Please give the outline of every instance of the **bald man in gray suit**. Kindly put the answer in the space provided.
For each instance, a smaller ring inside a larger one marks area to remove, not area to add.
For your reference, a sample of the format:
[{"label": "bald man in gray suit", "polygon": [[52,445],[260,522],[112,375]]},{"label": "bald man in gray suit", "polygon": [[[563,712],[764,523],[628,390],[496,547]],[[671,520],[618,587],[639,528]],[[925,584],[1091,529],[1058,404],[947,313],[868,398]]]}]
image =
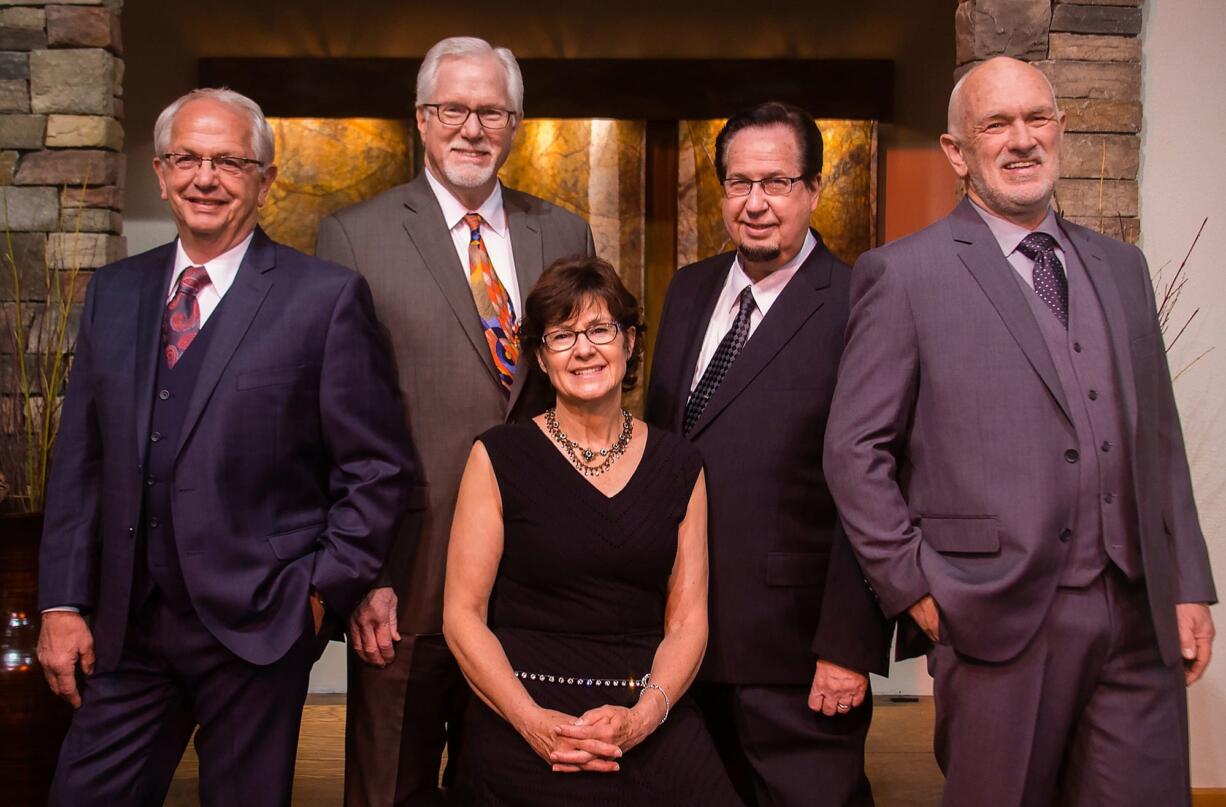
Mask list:
[{"label": "bald man in gray suit", "polygon": [[[523,84],[513,54],[477,38],[450,38],[429,50],[418,73],[416,119],[425,150],[425,171],[409,183],[328,217],[321,224],[316,254],[358,270],[370,284],[381,323],[389,333],[408,421],[419,453],[419,481],[412,515],[395,543],[378,582],[349,622],[351,648],[346,743],[346,804],[355,807],[442,803],[437,777],[445,743],[453,760],[466,686],[441,634],[442,593],[448,536],[461,473],[475,436],[493,425],[538,414],[551,403],[551,388],[514,359],[514,335],[478,312],[484,284],[503,290],[513,318],[544,267],[560,258],[594,254],[591,231],[584,219],[535,197],[501,186],[496,173],[507,158],[522,112]],[[497,279],[481,276],[482,266],[491,264]]]},{"label": "bald man in gray suit", "polygon": [[999,57],[976,67],[955,87],[942,147],[969,194],[947,218],[914,235],[863,255],[853,271],[848,337],[826,434],[825,472],[848,535],[887,615],[904,615],[926,645],[936,694],[936,756],[946,776],[945,806],[1188,805],[1190,798],[1185,687],[1199,678],[1210,659],[1213,628],[1208,605],[1216,600],[1145,259],[1137,249],[1072,223],[1051,211],[1065,118],[1043,73],[1023,62]]}]

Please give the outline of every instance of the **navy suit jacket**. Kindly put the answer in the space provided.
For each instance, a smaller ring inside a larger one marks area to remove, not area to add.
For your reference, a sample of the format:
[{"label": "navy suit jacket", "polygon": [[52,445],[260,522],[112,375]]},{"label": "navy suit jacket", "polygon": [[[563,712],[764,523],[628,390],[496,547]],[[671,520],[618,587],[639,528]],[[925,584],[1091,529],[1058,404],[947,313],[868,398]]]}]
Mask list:
[{"label": "navy suit jacket", "polygon": [[[266,664],[281,658],[308,625],[308,595],[313,585],[333,612],[345,617],[375,580],[414,481],[412,450],[366,282],[356,273],[277,244],[257,229],[236,278],[208,326],[215,325],[183,425],[171,489],[176,545],[186,586],[199,619],[222,644],[251,663]],[[40,608],[73,604],[92,617],[98,668],[106,671],[118,662],[128,618],[135,570],[160,328],[176,249],[172,243],[99,269],[88,287],[50,480],[40,567]]]},{"label": "navy suit jacket", "polygon": [[[864,673],[887,671],[890,631],[843,534],[822,470],[822,445],[847,320],[850,270],[825,248],[818,236],[818,245],[773,303],[688,436],[704,458],[709,501],[710,599],[709,641],[700,676],[702,680],[751,685],[806,685],[812,680],[817,656]],[[734,256],[729,252],[680,269],[669,286],[655,348],[646,409],[647,422],[679,433],[703,337]]]}]

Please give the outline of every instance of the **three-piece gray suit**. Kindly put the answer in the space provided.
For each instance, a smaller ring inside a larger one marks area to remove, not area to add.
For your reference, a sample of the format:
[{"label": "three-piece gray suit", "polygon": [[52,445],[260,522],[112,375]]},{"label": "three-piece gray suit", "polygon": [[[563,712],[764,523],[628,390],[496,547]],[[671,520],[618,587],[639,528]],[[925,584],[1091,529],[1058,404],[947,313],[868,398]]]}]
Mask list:
[{"label": "three-piece gray suit", "polygon": [[1058,791],[1075,803],[1178,803],[1187,798],[1186,713],[1174,605],[1216,599],[1199,522],[1149,275],[1139,250],[1059,219],[1068,261],[1069,317],[1067,331],[1019,278],[981,215],[965,200],[945,220],[861,257],[852,273],[852,305],[846,345],[826,436],[825,471],[847,532],[887,616],[895,616],[930,593],[940,608],[940,642],[928,649],[937,702],[936,753],[947,778],[945,804],[1048,804]]},{"label": "three-piece gray suit", "polygon": [[[394,663],[380,670],[350,657],[346,754],[346,804],[389,805],[434,789],[448,721],[454,733],[467,688],[442,639],[442,595],[448,538],[461,475],[474,438],[495,424],[536,415],[552,402],[552,389],[521,360],[509,396],[497,377],[467,278],[440,208],[423,172],[415,180],[325,218],[320,227],[316,255],[356,269],[370,284],[380,322],[388,333],[407,419],[418,454],[418,481],[413,510],[394,544],[377,585],[392,585],[399,599],[398,618],[402,637]],[[503,198],[519,287],[525,298],[544,267],[561,258],[594,253],[591,230],[582,218],[535,197],[503,187]]]}]

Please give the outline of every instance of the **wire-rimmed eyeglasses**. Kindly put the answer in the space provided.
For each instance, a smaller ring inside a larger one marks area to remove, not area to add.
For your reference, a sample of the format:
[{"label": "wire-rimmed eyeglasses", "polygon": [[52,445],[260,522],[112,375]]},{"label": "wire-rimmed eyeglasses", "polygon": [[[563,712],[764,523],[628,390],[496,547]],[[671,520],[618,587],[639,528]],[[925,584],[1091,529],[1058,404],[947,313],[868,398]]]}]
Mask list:
[{"label": "wire-rimmed eyeglasses", "polygon": [[798,176],[794,177],[769,177],[757,180],[752,180],[745,178],[734,178],[724,180],[723,185],[726,196],[731,197],[741,197],[748,196],[752,191],[754,185],[760,185],[765,194],[771,196],[781,196],[788,195],[795,184],[803,181],[804,177]]},{"label": "wire-rimmed eyeglasses", "polygon": [[264,163],[257,159],[231,155],[218,155],[211,157],[203,157],[199,155],[188,153],[168,153],[162,155],[162,159],[167,162],[175,169],[183,172],[198,171],[204,162],[209,162],[213,171],[231,175],[239,175],[243,173],[248,165],[263,167]]}]

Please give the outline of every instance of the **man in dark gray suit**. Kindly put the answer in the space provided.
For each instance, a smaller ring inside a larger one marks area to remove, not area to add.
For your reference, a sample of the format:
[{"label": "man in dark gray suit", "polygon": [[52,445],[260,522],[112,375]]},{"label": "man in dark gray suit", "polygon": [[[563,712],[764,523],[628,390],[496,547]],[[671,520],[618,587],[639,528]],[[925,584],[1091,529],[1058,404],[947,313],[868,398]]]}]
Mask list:
[{"label": "man in dark gray suit", "polygon": [[497,178],[523,114],[523,77],[512,53],[471,37],[440,40],[426,55],[417,77],[416,120],[425,150],[425,170],[416,179],[322,221],[316,254],[358,270],[370,282],[380,321],[389,332],[408,420],[420,457],[415,509],[393,547],[380,578],[348,623],[351,647],[346,742],[346,805],[430,804],[439,801],[438,772],[444,744],[454,746],[467,687],[441,636],[442,591],[448,535],[462,469],[475,435],[504,420],[532,417],[548,406],[549,389],[517,359],[515,324],[522,301],[545,266],[562,257],[595,254],[590,227],[579,217],[535,197],[502,187]]},{"label": "man in dark gray suit", "polygon": [[1187,804],[1189,800],[1185,686],[1200,677],[1210,657],[1213,628],[1208,607],[1215,597],[1147,267],[1140,251],[1062,219],[1051,210],[1065,118],[1043,73],[1023,62],[999,57],[976,67],[954,88],[942,147],[969,194],[948,217],[925,230],[862,256],[852,274],[852,312],[825,444],[826,475],[853,545],[887,615],[909,614],[928,649],[928,666],[935,679],[937,758],[946,776],[945,805]]}]

